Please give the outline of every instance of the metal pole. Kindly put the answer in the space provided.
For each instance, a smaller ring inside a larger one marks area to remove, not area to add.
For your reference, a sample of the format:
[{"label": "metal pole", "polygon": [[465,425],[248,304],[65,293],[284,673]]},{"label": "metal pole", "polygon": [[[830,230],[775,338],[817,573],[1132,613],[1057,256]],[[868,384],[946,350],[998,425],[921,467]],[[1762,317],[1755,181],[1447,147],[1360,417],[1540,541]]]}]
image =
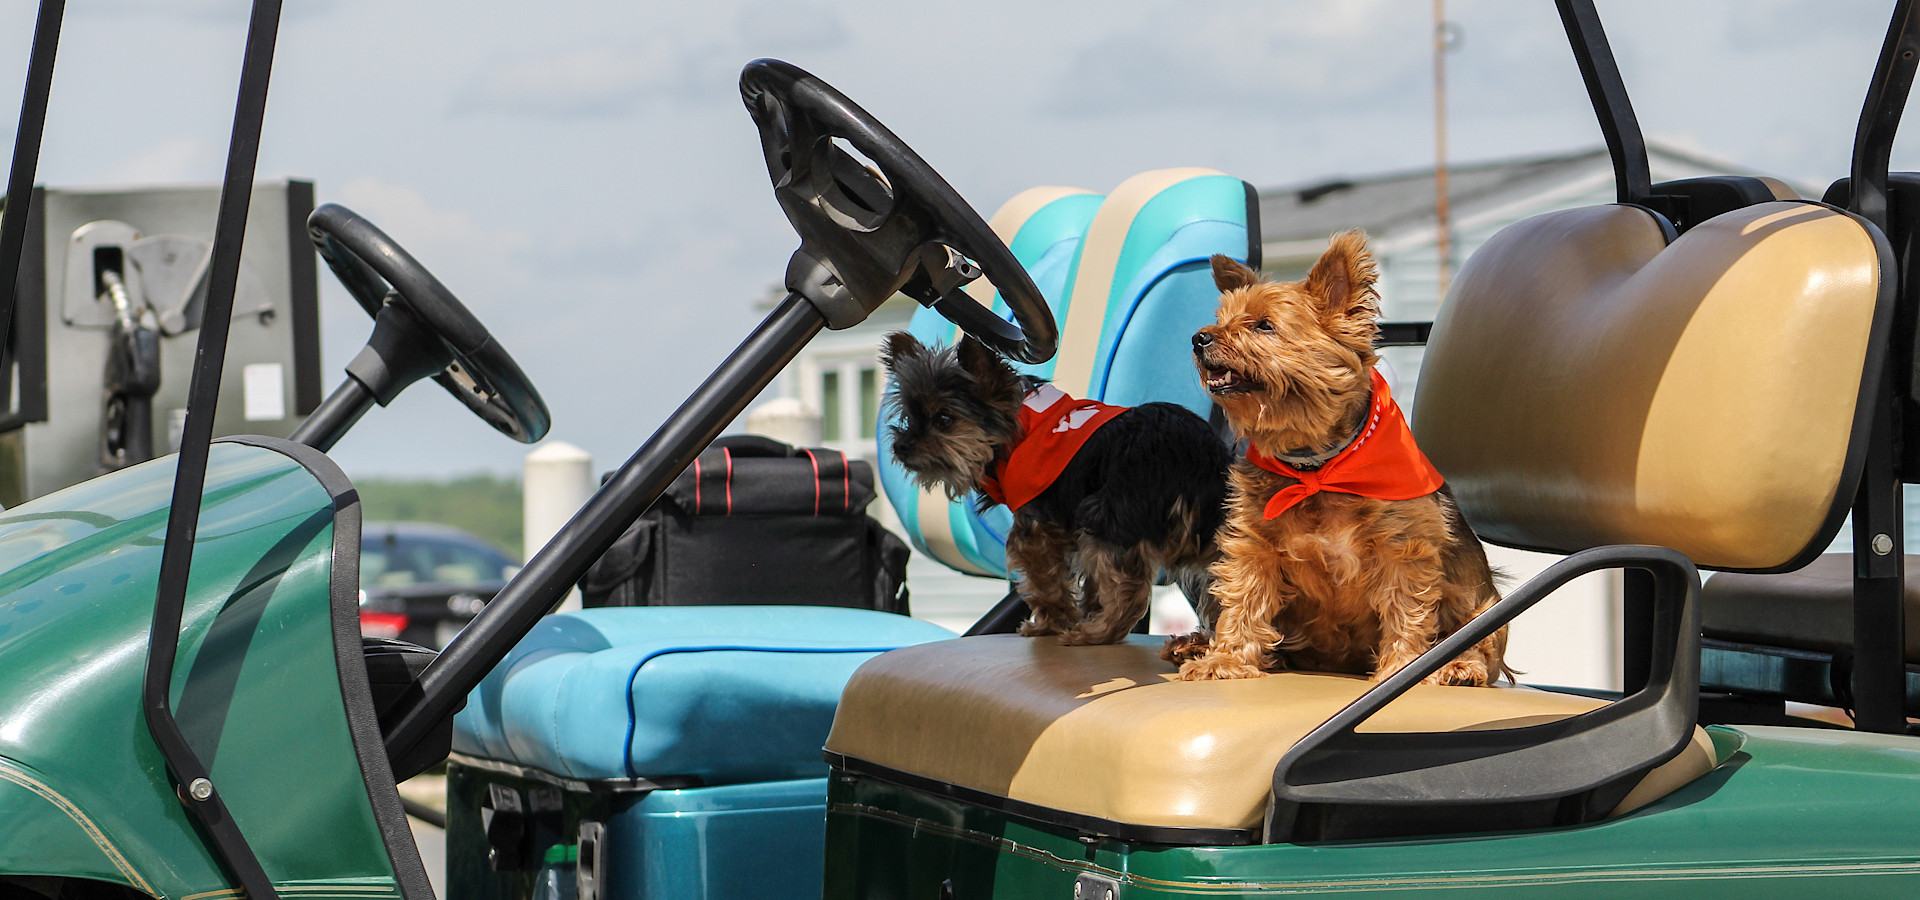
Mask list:
[{"label": "metal pole", "polygon": [[[1872,392],[1875,415],[1869,427],[1867,454],[1852,511],[1855,571],[1852,687],[1856,728],[1866,732],[1903,733],[1907,729],[1905,645],[1903,500],[1897,448],[1901,389],[1912,384],[1913,373],[1882,372]],[[1885,231],[1889,225],[1887,187],[1890,150],[1920,62],[1920,20],[1916,20],[1914,0],[1901,0],[1896,5],[1858,122],[1852,160],[1850,209]],[[1898,275],[1904,288],[1913,282],[1914,273],[1903,258]],[[1889,361],[1901,355],[1888,352]]]},{"label": "metal pole", "polygon": [[43,137],[46,111],[64,10],[64,0],[42,0],[39,7],[5,198],[9,213],[0,218],[0,348],[6,347],[17,304],[17,281],[25,240],[38,157]]},{"label": "metal pole", "polygon": [[288,438],[293,441],[307,445],[324,453],[329,451],[376,402],[374,394],[356,379],[349,377],[315,409]]},{"label": "metal pole", "polygon": [[1601,22],[1591,0],[1556,0],[1556,4],[1589,97],[1608,147],[1616,178],[1618,203],[1644,203],[1653,193],[1645,142]]},{"label": "metal pole", "polygon": [[1444,0],[1433,0],[1433,49],[1436,217],[1438,270],[1437,304],[1444,301],[1450,286],[1452,249],[1451,242],[1449,202],[1445,71],[1445,56],[1448,50],[1447,26],[1444,11]]},{"label": "metal pole", "polygon": [[484,608],[422,673],[410,706],[389,711],[387,746],[390,758],[402,758],[455,711],[456,706],[535,624],[562,598],[629,525],[655,501],[669,485],[826,324],[823,315],[804,297],[791,293],[734,352]]},{"label": "metal pole", "polygon": [[276,890],[224,803],[221,793],[175,720],[170,697],[231,316],[281,10],[280,0],[253,0],[224,181],[217,210],[203,326],[196,351],[189,390],[188,412],[176,469],[161,563],[143,687],[143,712],[148,729],[180,791],[181,800],[202,825],[238,885],[251,900],[278,900]]}]

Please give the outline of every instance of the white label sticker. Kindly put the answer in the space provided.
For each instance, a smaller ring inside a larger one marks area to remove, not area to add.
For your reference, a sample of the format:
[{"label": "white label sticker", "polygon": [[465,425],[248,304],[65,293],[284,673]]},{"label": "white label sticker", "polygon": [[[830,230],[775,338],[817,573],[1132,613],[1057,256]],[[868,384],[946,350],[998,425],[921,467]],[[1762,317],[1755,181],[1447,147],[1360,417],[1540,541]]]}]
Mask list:
[{"label": "white label sticker", "polygon": [[280,363],[248,364],[243,369],[244,417],[247,421],[279,420],[286,417],[283,367]]}]

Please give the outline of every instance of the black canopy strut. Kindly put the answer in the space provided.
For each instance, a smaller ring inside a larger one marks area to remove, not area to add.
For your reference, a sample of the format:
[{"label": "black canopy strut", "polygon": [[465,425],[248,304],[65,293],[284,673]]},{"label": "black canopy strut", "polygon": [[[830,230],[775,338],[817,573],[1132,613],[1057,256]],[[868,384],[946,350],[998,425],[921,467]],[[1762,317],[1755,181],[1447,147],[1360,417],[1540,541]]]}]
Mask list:
[{"label": "black canopy strut", "polygon": [[186,417],[169,512],[143,689],[145,721],[179,788],[182,799],[204,827],[227,866],[252,900],[279,896],[229,812],[204,763],[198,759],[174,719],[170,694],[224,361],[281,8],[281,0],[254,0],[243,61],[234,122],[215,228],[203,322],[194,359]]},{"label": "black canopy strut", "polygon": [[[1900,400],[1894,385],[1911,382],[1912,372],[1897,381],[1890,365],[1872,390],[1862,394],[1874,404],[1865,461],[1852,510],[1855,564],[1852,691],[1857,729],[1901,734],[1907,730],[1904,604],[1904,546],[1898,411]],[[1852,157],[1849,208],[1885,232],[1889,227],[1887,188],[1890,150],[1920,62],[1920,21],[1916,21],[1913,0],[1897,2],[1860,114]],[[1910,260],[1902,258],[1898,275],[1883,272],[1881,277],[1900,277],[1901,303],[1909,303],[1913,286]]]},{"label": "black canopy strut", "polygon": [[1557,8],[1608,148],[1615,172],[1618,203],[1645,204],[1653,193],[1647,150],[1643,136],[1607,38],[1592,0],[1556,0]]},{"label": "black canopy strut", "polygon": [[[64,10],[64,0],[42,0],[39,7],[5,198],[16,214],[0,216],[0,349],[7,346],[17,304],[18,276],[21,266],[38,157],[44,133],[45,118]],[[8,363],[0,354],[0,365]]]}]

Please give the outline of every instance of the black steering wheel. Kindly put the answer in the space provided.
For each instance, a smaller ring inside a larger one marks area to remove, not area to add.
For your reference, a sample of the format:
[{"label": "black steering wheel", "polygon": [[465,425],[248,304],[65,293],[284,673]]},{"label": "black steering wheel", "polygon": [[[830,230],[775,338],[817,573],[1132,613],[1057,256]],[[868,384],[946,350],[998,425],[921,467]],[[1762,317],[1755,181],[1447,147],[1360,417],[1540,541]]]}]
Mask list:
[{"label": "black steering wheel", "polygon": [[[1003,355],[1020,362],[1039,363],[1052,358],[1058,343],[1057,327],[1044,298],[1003,242],[945,180],[886,127],[830,85],[789,63],[763,58],[748,64],[741,74],[740,93],[757,126],[778,202],[803,242],[787,268],[786,287],[813,302],[833,329],[855,325],[896,291],[916,298]],[[1013,312],[1016,322],[1007,322],[959,290],[983,271]],[[872,162],[872,168],[835,143],[838,139]]]},{"label": "black steering wheel", "polygon": [[374,337],[349,370],[384,406],[411,382],[429,375],[493,428],[523,443],[531,443],[545,436],[551,424],[550,413],[537,390],[508,353],[438,279],[379,228],[345,207],[330,203],[313,210],[307,227],[318,252],[348,291],[377,323]]}]

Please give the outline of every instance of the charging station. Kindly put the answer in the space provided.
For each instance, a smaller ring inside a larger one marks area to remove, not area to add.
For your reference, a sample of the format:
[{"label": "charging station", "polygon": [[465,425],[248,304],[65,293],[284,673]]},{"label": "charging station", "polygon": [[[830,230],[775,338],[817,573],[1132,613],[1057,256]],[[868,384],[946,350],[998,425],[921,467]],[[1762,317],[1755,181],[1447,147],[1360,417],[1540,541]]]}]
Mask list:
[{"label": "charging station", "polygon": [[[217,185],[113,189],[36,188],[32,193],[15,317],[0,366],[0,505],[19,503],[177,449],[206,294],[207,267],[220,190]],[[312,182],[284,179],[254,185],[226,358],[214,433],[287,436],[322,401],[316,255],[305,222],[315,203]]]}]

